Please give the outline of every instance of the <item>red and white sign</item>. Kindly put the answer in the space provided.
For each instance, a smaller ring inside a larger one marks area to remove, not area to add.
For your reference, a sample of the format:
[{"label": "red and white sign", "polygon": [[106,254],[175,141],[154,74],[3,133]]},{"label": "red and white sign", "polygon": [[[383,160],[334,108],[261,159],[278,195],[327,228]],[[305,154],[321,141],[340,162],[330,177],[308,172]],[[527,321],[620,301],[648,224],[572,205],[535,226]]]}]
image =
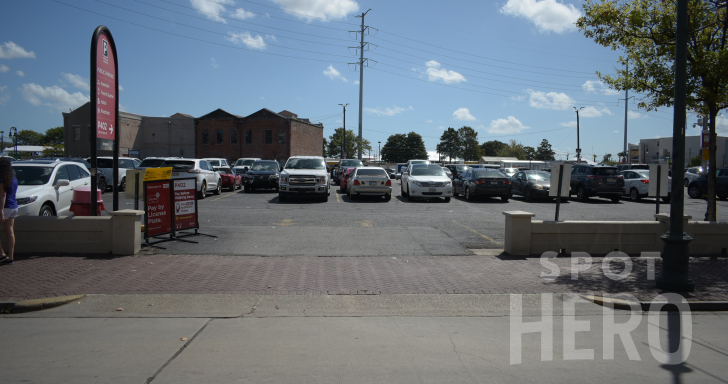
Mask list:
[{"label": "red and white sign", "polygon": [[704,130],[701,132],[702,144],[702,148],[709,148],[710,138],[710,133],[708,130]]},{"label": "red and white sign", "polygon": [[109,36],[107,31],[103,31],[99,35],[97,42],[96,59],[96,84],[91,86],[96,88],[94,93],[92,89],[92,97],[96,96],[96,122],[97,138],[114,140],[116,137],[116,99],[117,95],[116,84],[116,60],[111,45]]},{"label": "red and white sign", "polygon": [[174,214],[175,218],[174,229],[179,230],[198,228],[196,206],[196,179],[179,179],[173,180],[174,186]]},{"label": "red and white sign", "polygon": [[172,232],[172,223],[171,194],[171,180],[163,181],[149,182],[145,183],[146,211],[146,236],[148,237],[160,235]]}]

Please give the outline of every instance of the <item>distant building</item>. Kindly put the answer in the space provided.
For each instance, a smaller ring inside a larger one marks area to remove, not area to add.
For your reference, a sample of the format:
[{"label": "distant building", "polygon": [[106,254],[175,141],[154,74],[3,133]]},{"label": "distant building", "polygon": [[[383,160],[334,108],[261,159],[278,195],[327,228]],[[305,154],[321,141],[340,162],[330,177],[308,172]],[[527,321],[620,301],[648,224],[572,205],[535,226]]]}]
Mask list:
[{"label": "distant building", "polygon": [[498,157],[482,156],[478,162],[479,164],[496,165],[500,165],[501,161],[517,161],[518,159],[514,157]]},{"label": "distant building", "polygon": [[[639,145],[639,163],[649,164],[652,163],[667,163],[672,160],[673,152],[672,147],[673,137],[662,137],[664,138],[645,139],[641,139]],[[691,158],[698,156],[702,158],[701,136],[686,136],[685,144],[685,164],[688,164]],[[717,136],[717,166],[724,166],[728,165],[726,154],[728,151],[728,138],[724,136]]]}]

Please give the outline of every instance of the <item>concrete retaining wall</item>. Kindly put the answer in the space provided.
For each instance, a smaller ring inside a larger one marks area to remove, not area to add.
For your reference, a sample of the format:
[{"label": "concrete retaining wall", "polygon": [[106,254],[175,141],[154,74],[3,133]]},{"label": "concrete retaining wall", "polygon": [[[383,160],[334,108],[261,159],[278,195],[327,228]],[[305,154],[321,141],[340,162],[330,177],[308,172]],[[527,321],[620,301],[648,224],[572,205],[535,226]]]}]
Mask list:
[{"label": "concrete retaining wall", "polygon": [[[25,216],[16,218],[14,227],[16,241],[15,254],[36,253],[98,254],[132,255],[138,253],[141,247],[141,227],[143,211],[127,210],[111,212],[111,216],[87,217],[43,217]],[[3,232],[0,236],[4,249],[7,250],[7,240]]]},{"label": "concrete retaining wall", "polygon": [[[642,252],[663,252],[665,243],[660,238],[669,230],[669,216],[665,214],[654,215],[658,221],[565,221],[561,222],[532,220],[534,214],[521,211],[502,212],[506,216],[505,229],[505,251],[512,255],[540,255],[547,251],[562,252],[568,254],[575,252],[586,252],[593,255],[605,255],[617,250],[630,255],[638,255]],[[684,231],[694,239],[689,246],[691,255],[725,254],[728,246],[728,223],[689,221],[690,216],[684,216]]]}]

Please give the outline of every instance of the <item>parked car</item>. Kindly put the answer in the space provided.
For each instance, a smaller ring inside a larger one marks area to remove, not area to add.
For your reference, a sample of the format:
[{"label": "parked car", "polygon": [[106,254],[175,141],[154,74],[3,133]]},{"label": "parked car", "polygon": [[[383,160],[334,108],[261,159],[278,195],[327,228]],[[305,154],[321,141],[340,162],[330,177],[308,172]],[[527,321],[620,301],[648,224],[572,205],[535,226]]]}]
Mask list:
[{"label": "parked car", "polygon": [[134,170],[138,168],[134,161],[128,158],[118,158],[118,177],[114,177],[113,170],[113,157],[97,157],[97,170],[102,170],[105,174],[109,176],[107,181],[109,186],[113,186],[115,182],[121,180],[116,185],[118,186],[120,191],[124,191],[126,183],[126,170]]},{"label": "parked car", "polygon": [[616,203],[620,201],[621,196],[624,192],[624,178],[619,173],[616,167],[612,166],[603,166],[584,164],[576,164],[573,166],[570,183],[570,195],[575,194],[578,201],[585,201],[593,196],[605,198],[609,199]]},{"label": "parked car", "polygon": [[325,159],[320,156],[293,156],[289,158],[280,174],[279,189],[279,201],[284,202],[289,196],[296,195],[312,195],[318,197],[323,201],[328,201],[328,197],[330,192],[329,179],[329,175],[326,170],[326,166]]},{"label": "parked car", "polygon": [[254,162],[244,176],[244,189],[246,193],[258,189],[275,189],[277,192],[279,188],[280,166],[278,162],[273,160],[260,160]]},{"label": "parked car", "polygon": [[499,171],[507,176],[511,178],[520,171],[519,168],[500,168]]},{"label": "parked car", "polygon": [[[546,199],[550,199],[549,194],[551,174],[547,172],[539,171],[521,171],[511,178],[512,190],[513,194],[523,195],[526,201],[531,201],[537,198]],[[567,191],[563,191],[563,195],[569,192]],[[562,201],[566,200],[568,198],[562,198]]]},{"label": "parked car", "polygon": [[635,170],[649,170],[649,165],[647,164],[618,164],[620,165],[616,165],[618,171]]},{"label": "parked car", "polygon": [[346,167],[343,171],[340,178],[339,183],[340,192],[343,193],[347,193],[348,189],[347,190],[348,183],[352,175],[354,170],[357,168],[353,167]]},{"label": "parked car", "polygon": [[392,186],[391,180],[385,170],[380,167],[360,167],[352,169],[352,176],[346,186],[347,194],[352,200],[362,196],[370,195],[379,196],[383,196],[386,201],[391,200]]},{"label": "parked car", "polygon": [[468,169],[471,168],[469,165],[461,164],[445,164],[445,167],[448,168],[451,172],[454,178],[463,173]]},{"label": "parked car", "polygon": [[233,170],[237,173],[235,174],[239,174],[243,175],[252,165],[255,161],[262,160],[261,158],[238,158],[233,166]]},{"label": "parked car", "polygon": [[225,158],[204,158],[201,160],[205,160],[209,162],[208,163],[214,167],[228,167],[230,166]]},{"label": "parked car", "polygon": [[[36,159],[30,161],[46,160],[57,161],[68,161],[83,164],[86,170],[90,170],[91,166],[89,162],[82,158],[78,157],[62,157],[64,158],[56,157],[46,157],[42,158]],[[97,175],[96,173],[97,183],[97,189],[101,190],[102,194],[107,190],[108,186],[108,179],[105,172],[103,170],[97,169]]]},{"label": "parked car", "polygon": [[428,199],[431,198],[444,198],[447,203],[453,194],[452,182],[445,174],[441,166],[434,164],[415,164],[408,167],[403,173],[401,185],[401,195],[407,197],[408,201],[412,201],[416,197]]},{"label": "parked car", "polygon": [[219,166],[217,167],[213,166],[214,171],[215,171],[220,175],[221,179],[222,187],[233,191],[237,189],[242,188],[242,176],[236,173],[228,166]]},{"label": "parked car", "polygon": [[161,166],[167,159],[168,158],[160,157],[149,157],[147,158],[146,158],[139,164],[138,169],[142,170],[148,168],[157,168]]},{"label": "parked car", "polygon": [[[688,195],[694,199],[700,198],[708,192],[708,174],[701,174],[699,177],[691,181],[688,186]],[[716,169],[716,195],[720,200],[724,200],[728,199],[728,167],[725,167]]]},{"label": "parked car", "polygon": [[691,167],[686,170],[684,177],[684,183],[685,187],[688,187],[691,181],[696,179],[700,177],[701,173],[703,173],[702,168],[703,167]]},{"label": "parked car", "polygon": [[172,167],[171,179],[196,178],[198,191],[198,199],[205,199],[206,193],[211,191],[216,195],[221,194],[222,184],[222,178],[206,160],[196,159],[168,159],[159,167]]},{"label": "parked car", "polygon": [[445,167],[442,167],[446,175],[452,180],[454,179],[454,177],[452,173],[449,168]]},{"label": "parked car", "polygon": [[74,189],[80,187],[90,187],[90,174],[87,168],[82,164],[75,162],[48,160],[37,160],[35,161],[17,161],[13,163],[13,170],[18,183],[18,188],[16,194],[16,201],[18,205],[18,216],[62,216],[71,215],[70,208]]},{"label": "parked car", "polygon": [[385,170],[390,178],[391,179],[396,179],[396,171],[393,169],[388,169],[390,168],[386,169]]},{"label": "parked car", "polygon": [[472,200],[481,196],[492,196],[499,197],[504,201],[508,201],[512,194],[512,187],[510,178],[496,170],[490,169],[469,169],[463,174],[458,176],[453,183],[454,195],[458,196],[461,192],[467,200]]},{"label": "parked car", "polygon": [[362,167],[363,165],[362,161],[357,159],[343,159],[339,161],[338,167],[334,168],[332,172],[331,176],[335,184],[339,184],[340,182],[341,176],[347,167]]},{"label": "parked car", "polygon": [[[642,198],[648,196],[650,179],[649,176],[649,170],[639,169],[632,170],[628,170],[620,172],[624,179],[624,195],[628,195],[632,201],[638,201]],[[668,197],[662,197],[662,201],[669,202],[670,200],[671,184],[671,179],[670,177],[667,184],[668,186]],[[661,190],[661,195],[663,194]]]}]

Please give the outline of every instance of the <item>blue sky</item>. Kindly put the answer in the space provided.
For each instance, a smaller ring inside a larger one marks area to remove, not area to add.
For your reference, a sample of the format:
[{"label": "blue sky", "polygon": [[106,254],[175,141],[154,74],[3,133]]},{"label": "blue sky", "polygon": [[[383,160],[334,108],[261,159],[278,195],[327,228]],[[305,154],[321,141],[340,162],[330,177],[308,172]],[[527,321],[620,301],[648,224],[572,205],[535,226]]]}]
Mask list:
[{"label": "blue sky", "polygon": [[[428,151],[434,151],[444,128],[467,125],[476,129],[480,141],[513,139],[535,148],[545,137],[562,157],[576,148],[576,115],[572,107],[585,107],[580,113],[580,138],[583,155],[621,152],[623,144],[624,94],[610,90],[600,83],[594,72],[613,73],[620,53],[595,45],[572,26],[581,13],[583,1],[531,0],[477,1],[401,0],[5,0],[0,18],[0,128],[6,132],[10,126],[40,131],[63,124],[61,112],[78,107],[88,99],[90,36],[98,25],[107,25],[116,39],[119,61],[120,103],[124,111],[151,116],[169,116],[179,111],[198,117],[218,108],[244,116],[266,107],[275,111],[288,110],[324,124],[327,139],[342,123],[340,103],[348,103],[346,127],[358,131],[359,75],[350,64],[358,61],[356,30],[362,20],[354,16],[371,9],[364,20],[371,33],[364,39],[371,44],[364,56],[372,61],[364,71],[363,132],[376,151],[378,141],[384,143],[390,134],[414,131],[422,135]],[[672,135],[672,109],[646,113],[638,111],[632,98],[629,110],[629,141]],[[688,128],[688,135],[698,134],[697,129]],[[689,126],[697,119],[689,115]]]}]

